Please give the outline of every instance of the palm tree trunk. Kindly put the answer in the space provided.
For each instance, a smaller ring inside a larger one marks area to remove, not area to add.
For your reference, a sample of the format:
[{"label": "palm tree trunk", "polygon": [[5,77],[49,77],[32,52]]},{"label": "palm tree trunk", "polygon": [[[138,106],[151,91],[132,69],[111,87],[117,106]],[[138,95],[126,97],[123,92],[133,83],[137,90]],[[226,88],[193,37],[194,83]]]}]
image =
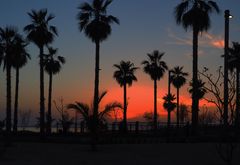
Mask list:
[{"label": "palm tree trunk", "polygon": [[236,112],[235,116],[236,115],[235,119],[235,123],[238,128],[240,123],[239,121],[239,117],[240,103],[240,99],[239,101],[240,97],[240,93],[239,88],[240,87],[239,80],[239,73],[240,71],[238,67],[236,70],[236,110],[235,114]]},{"label": "palm tree trunk", "polygon": [[168,119],[167,124],[168,130],[170,128],[171,120],[171,113],[168,109]]},{"label": "palm tree trunk", "polygon": [[52,73],[50,73],[49,76],[49,91],[48,95],[49,93],[48,98],[48,111],[47,115],[48,113],[47,118],[48,116],[47,123],[48,123],[47,126],[47,133],[50,134],[51,134],[51,127],[52,117],[51,108],[52,94]]},{"label": "palm tree trunk", "polygon": [[192,77],[193,85],[192,102],[192,133],[195,134],[197,130],[198,122],[198,114],[199,108],[198,103],[199,103],[197,95],[197,90],[198,72],[198,32],[199,34],[197,27],[193,26],[193,79]]},{"label": "palm tree trunk", "polygon": [[18,122],[18,99],[19,85],[19,69],[17,66],[16,71],[16,83],[15,92],[15,96],[14,111],[14,116],[13,131],[16,132],[17,132]]},{"label": "palm tree trunk", "polygon": [[5,92],[7,92],[6,107],[6,129],[7,135],[10,135],[12,125],[11,122],[11,66],[8,64],[7,63],[6,74],[7,91]]},{"label": "palm tree trunk", "polygon": [[124,113],[123,118],[124,132],[127,132],[127,85],[128,84],[124,83],[123,94],[124,92]]},{"label": "palm tree trunk", "polygon": [[154,80],[154,130],[157,130],[157,80]]},{"label": "palm tree trunk", "polygon": [[44,46],[40,47],[40,134],[41,138],[44,138],[45,134],[45,105],[44,101],[45,103],[44,92],[44,74],[43,57],[44,53],[43,55],[44,48],[42,47]]},{"label": "palm tree trunk", "polygon": [[179,120],[180,122],[179,118],[180,120],[179,115],[179,88],[177,88],[177,127],[179,127]]},{"label": "palm tree trunk", "polygon": [[95,74],[94,91],[94,113],[93,111],[94,119],[94,124],[92,132],[93,133],[92,148],[94,150],[96,150],[97,137],[98,121],[98,107],[99,91],[99,73],[100,57],[99,58],[100,50],[100,42],[98,41],[95,42],[96,46],[96,50],[95,54],[96,52],[95,61]]}]

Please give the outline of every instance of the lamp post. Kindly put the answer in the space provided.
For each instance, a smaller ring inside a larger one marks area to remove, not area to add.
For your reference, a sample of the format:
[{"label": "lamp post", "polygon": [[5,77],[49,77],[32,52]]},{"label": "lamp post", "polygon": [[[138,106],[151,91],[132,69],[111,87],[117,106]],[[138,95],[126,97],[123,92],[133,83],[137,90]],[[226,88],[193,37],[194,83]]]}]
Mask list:
[{"label": "lamp post", "polygon": [[229,125],[228,124],[228,99],[229,95],[228,90],[228,66],[229,50],[229,19],[232,18],[232,15],[230,15],[230,11],[229,10],[225,10],[225,36],[224,57],[224,110],[223,121],[225,126]]},{"label": "lamp post", "polygon": [[168,73],[168,96],[171,92],[171,72],[173,71],[169,70]]}]

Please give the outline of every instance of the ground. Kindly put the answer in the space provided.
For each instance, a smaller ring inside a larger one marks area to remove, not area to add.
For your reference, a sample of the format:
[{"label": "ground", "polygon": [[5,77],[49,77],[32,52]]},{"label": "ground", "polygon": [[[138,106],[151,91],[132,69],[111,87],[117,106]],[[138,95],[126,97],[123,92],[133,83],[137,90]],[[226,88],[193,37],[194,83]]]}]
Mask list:
[{"label": "ground", "polygon": [[[98,145],[98,152],[92,152],[89,145],[73,144],[63,144],[41,143],[28,143],[16,143],[14,144],[6,150],[5,154],[0,157],[0,165],[97,165],[95,164],[104,165],[225,165],[219,156],[216,149],[216,144],[212,143],[169,143],[147,144],[118,144]],[[240,148],[238,143],[238,145],[234,152],[234,165],[239,165],[240,159]]]}]

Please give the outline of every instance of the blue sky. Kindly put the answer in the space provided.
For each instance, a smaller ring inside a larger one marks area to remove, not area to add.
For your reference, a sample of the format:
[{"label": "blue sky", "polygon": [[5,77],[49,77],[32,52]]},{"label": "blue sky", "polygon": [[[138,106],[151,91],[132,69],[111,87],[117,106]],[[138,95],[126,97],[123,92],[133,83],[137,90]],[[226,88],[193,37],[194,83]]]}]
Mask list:
[{"label": "blue sky", "polygon": [[[109,39],[101,44],[101,67],[100,88],[111,91],[116,88],[120,88],[112,77],[114,69],[113,64],[118,63],[122,60],[129,60],[135,63],[136,66],[141,67],[140,63],[146,58],[146,54],[151,52],[156,49],[165,53],[164,59],[171,68],[178,65],[183,66],[187,72],[191,73],[192,62],[191,53],[192,50],[191,45],[192,35],[190,30],[186,32],[182,27],[176,25],[173,14],[173,9],[181,0],[114,0],[109,9],[109,13],[120,18],[120,25],[112,25],[113,31]],[[67,62],[64,66],[62,72],[54,77],[54,100],[62,96],[67,104],[76,100],[89,102],[92,96],[94,72],[94,44],[81,33],[79,31],[76,18],[78,12],[77,7],[84,0],[1,0],[0,7],[0,26],[13,25],[17,26],[20,31],[23,35],[22,28],[31,21],[26,13],[33,9],[47,8],[49,12],[54,14],[57,17],[51,22],[58,27],[59,34],[52,46],[59,49],[59,55],[66,57]],[[200,42],[199,49],[199,68],[206,66],[214,70],[224,62],[219,56],[224,53],[222,48],[218,48],[212,44],[223,39],[224,25],[224,18],[223,14],[225,9],[230,9],[235,18],[230,21],[230,41],[240,41],[240,14],[239,10],[240,0],[217,0],[222,12],[218,15],[214,14],[211,16],[212,20],[212,26],[208,34],[202,34],[199,38]],[[39,103],[39,80],[38,51],[35,45],[30,44],[27,49],[31,55],[32,59],[26,67],[21,70],[20,109],[31,109],[35,111]],[[152,88],[152,80],[139,69],[137,73],[138,78],[138,82],[133,85],[133,89],[138,86],[143,86]],[[5,105],[5,74],[0,71],[0,102],[3,113]],[[159,90],[167,90],[166,75],[165,78],[159,82]],[[14,70],[12,74],[13,80],[12,89],[14,95]],[[187,88],[187,84],[183,92],[188,98]],[[47,91],[48,78],[46,75],[46,89]],[[162,97],[161,92],[158,97]]]}]

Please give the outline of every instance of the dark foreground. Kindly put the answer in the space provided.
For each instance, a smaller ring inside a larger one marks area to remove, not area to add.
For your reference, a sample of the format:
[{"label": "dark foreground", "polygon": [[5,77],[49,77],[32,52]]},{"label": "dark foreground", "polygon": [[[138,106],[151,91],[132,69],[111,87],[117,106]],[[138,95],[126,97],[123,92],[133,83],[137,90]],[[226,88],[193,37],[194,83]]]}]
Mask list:
[{"label": "dark foreground", "polygon": [[[5,153],[1,153],[0,162],[1,165],[78,165],[97,165],[95,164],[104,165],[175,165],[222,165],[227,164],[220,157],[216,148],[219,147],[219,143],[164,143],[142,144],[107,144],[98,146],[98,151],[92,152],[89,145],[75,144],[48,143],[32,142],[16,142],[6,149]],[[240,159],[240,148],[239,144],[233,144],[235,149],[234,148],[232,163],[234,165],[239,165]],[[220,151],[226,152],[230,144],[222,144],[222,148]]]}]

